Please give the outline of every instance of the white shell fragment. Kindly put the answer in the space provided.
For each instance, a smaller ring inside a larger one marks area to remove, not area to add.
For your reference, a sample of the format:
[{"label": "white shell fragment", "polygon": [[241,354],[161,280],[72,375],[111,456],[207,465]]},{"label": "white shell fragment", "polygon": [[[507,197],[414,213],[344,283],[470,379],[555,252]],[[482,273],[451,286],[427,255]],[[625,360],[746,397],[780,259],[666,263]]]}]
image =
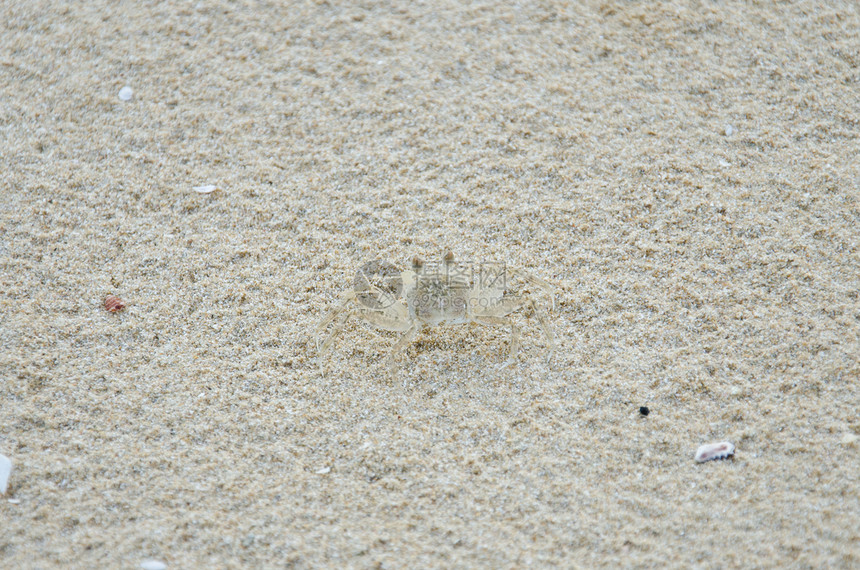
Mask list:
[{"label": "white shell fragment", "polygon": [[856,434],[850,433],[846,433],[841,439],[840,443],[847,446],[852,446],[856,444],[860,438]]},{"label": "white shell fragment", "polygon": [[5,495],[8,488],[8,484],[12,469],[12,463],[6,456],[0,455],[0,495]]},{"label": "white shell fragment", "polygon": [[133,95],[133,89],[129,86],[124,86],[119,90],[118,97],[123,101],[128,101],[132,99]]},{"label": "white shell fragment", "polygon": [[316,471],[316,474],[322,475],[327,474],[331,472],[331,468],[330,466],[326,466]]},{"label": "white shell fragment", "polygon": [[216,185],[205,185],[201,186],[196,186],[191,189],[200,194],[207,194],[211,193],[217,189]]},{"label": "white shell fragment", "polygon": [[166,564],[160,561],[156,560],[146,560],[140,563],[140,568],[144,570],[166,570],[167,566]]},{"label": "white shell fragment", "polygon": [[695,461],[701,463],[712,460],[720,459],[724,459],[733,455],[736,447],[730,442],[725,441],[722,442],[706,444],[699,447],[695,455]]}]

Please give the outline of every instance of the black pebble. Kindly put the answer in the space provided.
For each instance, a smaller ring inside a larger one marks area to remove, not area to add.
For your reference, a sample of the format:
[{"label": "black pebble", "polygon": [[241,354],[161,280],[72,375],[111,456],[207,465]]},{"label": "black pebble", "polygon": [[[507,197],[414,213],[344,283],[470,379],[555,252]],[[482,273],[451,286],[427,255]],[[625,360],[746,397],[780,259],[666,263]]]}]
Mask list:
[{"label": "black pebble", "polygon": [[649,408],[644,406],[643,406],[639,408],[639,413],[643,416],[648,416],[650,412]]}]

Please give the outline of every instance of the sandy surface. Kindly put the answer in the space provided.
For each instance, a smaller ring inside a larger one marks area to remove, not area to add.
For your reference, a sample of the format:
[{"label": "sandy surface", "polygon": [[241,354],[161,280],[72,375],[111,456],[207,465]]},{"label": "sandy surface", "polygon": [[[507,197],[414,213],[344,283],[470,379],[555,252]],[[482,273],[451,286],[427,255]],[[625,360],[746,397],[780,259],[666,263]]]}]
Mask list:
[{"label": "sandy surface", "polygon": [[[511,567],[544,566],[856,567],[860,564],[860,434],[860,256],[860,46],[857,2],[526,3],[400,2],[394,11],[386,3],[288,2],[0,2],[0,451],[15,463],[9,494],[0,501],[0,567],[133,568],[150,558],[171,567]],[[516,365],[500,372],[508,331],[471,327],[425,330],[408,350],[396,377],[381,363],[397,337],[350,323],[319,370],[311,333],[364,262],[380,257],[404,265],[416,254],[435,259],[450,247],[462,260],[505,260],[559,286],[551,322],[559,345],[550,365],[537,321],[518,314],[524,340]],[[734,460],[695,464],[698,445],[722,439],[737,444]],[[129,306],[113,315],[101,303],[112,292]],[[206,196],[192,189],[208,183],[219,188]],[[124,85],[135,92],[128,102],[117,97]]]}]

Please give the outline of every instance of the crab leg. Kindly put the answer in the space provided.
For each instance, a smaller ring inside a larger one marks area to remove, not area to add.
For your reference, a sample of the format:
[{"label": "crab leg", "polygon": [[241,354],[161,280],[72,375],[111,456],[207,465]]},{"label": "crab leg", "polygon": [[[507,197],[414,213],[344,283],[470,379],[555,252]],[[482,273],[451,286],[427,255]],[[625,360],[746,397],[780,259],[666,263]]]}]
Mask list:
[{"label": "crab leg", "polygon": [[555,311],[555,294],[557,290],[555,287],[545,280],[535,277],[518,268],[507,268],[511,275],[514,275],[522,279],[528,283],[542,290],[550,297],[552,304],[552,310]]},{"label": "crab leg", "polygon": [[395,368],[395,357],[407,347],[412,341],[416,335],[419,327],[414,324],[407,329],[403,335],[394,346],[386,358],[392,368]]},{"label": "crab leg", "polygon": [[532,311],[538,320],[545,336],[549,346],[548,351],[547,361],[549,364],[555,349],[555,340],[551,329],[544,313],[538,309],[533,301],[530,300],[525,304],[530,307]]},{"label": "crab leg", "polygon": [[331,346],[342,331],[348,321],[349,317],[353,315],[354,311],[349,311],[338,318],[332,331],[319,348],[317,353],[322,356]]},{"label": "crab leg", "polygon": [[[333,309],[319,325],[315,328],[314,335],[314,339],[317,346],[318,353],[325,350],[331,343],[343,327],[352,312],[347,310],[347,305],[354,299],[355,295],[353,291],[347,291],[341,295],[341,300],[337,307]],[[325,331],[330,324],[336,320],[338,321],[332,332],[325,340],[321,348],[319,342],[319,337],[321,333]],[[346,315],[342,314],[347,311]]]}]

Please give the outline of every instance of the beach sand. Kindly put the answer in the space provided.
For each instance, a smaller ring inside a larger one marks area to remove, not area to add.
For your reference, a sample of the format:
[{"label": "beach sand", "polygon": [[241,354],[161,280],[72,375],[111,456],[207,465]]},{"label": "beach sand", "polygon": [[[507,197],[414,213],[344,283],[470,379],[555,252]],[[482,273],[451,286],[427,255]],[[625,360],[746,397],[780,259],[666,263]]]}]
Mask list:
[{"label": "beach sand", "polygon": [[[0,451],[14,463],[8,495],[0,499],[0,567],[135,568],[150,558],[174,568],[275,567],[857,567],[860,563],[860,298],[860,46],[857,2],[473,2],[114,2],[4,2],[0,9]],[[551,361],[537,320],[519,311],[523,345],[514,365],[503,369],[510,331],[471,326],[423,330],[391,374],[383,361],[398,338],[350,321],[327,355],[317,358],[313,332],[364,263],[378,258],[406,268],[414,255],[436,260],[449,249],[464,261],[504,261],[558,286],[549,318],[558,344]],[[692,457],[701,444],[725,440],[737,446],[733,459],[697,464]],[[112,314],[102,305],[107,294],[118,295],[128,307]]]}]

